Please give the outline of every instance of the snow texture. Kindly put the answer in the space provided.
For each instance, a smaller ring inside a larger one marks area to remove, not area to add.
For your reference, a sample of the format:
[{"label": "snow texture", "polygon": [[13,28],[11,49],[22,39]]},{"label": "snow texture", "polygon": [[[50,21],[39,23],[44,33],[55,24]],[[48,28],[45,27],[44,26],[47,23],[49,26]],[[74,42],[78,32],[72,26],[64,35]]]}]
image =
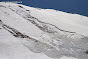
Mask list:
[{"label": "snow texture", "polygon": [[7,2],[9,3],[0,2],[0,59],[88,59],[88,17],[83,16],[76,14],[72,14],[63,12],[50,9],[43,9],[30,7],[19,4],[11,3]]}]

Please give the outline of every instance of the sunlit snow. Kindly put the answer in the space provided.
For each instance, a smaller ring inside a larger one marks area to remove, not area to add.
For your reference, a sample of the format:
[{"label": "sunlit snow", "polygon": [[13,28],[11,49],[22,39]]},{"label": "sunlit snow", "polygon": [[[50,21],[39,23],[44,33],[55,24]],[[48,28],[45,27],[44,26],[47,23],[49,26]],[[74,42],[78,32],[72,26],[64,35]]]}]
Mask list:
[{"label": "sunlit snow", "polygon": [[82,16],[83,15],[73,14],[67,13],[55,10],[49,9],[43,9],[30,7],[19,4],[10,3],[6,3],[0,2],[0,59],[88,59],[88,17]]}]

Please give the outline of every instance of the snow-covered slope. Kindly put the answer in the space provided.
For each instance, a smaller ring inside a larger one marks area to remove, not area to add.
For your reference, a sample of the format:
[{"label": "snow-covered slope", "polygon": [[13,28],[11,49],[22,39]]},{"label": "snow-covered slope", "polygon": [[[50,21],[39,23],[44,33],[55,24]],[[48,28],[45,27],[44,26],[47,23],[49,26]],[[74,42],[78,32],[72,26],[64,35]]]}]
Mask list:
[{"label": "snow-covered slope", "polygon": [[42,9],[30,7],[18,4],[10,3],[6,3],[0,2],[0,58],[3,59],[88,59],[88,27],[88,17],[82,16],[81,15],[65,13],[63,12],[50,9]]}]

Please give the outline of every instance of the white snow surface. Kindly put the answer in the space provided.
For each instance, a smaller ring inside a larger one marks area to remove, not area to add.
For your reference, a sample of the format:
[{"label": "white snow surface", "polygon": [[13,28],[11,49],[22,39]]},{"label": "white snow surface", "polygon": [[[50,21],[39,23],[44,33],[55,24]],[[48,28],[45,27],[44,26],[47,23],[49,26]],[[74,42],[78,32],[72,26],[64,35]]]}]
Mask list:
[{"label": "white snow surface", "polygon": [[43,9],[37,8],[21,5],[22,4],[8,3],[0,2],[0,59],[88,59],[88,17],[76,14],[66,13],[64,12],[51,9]]}]

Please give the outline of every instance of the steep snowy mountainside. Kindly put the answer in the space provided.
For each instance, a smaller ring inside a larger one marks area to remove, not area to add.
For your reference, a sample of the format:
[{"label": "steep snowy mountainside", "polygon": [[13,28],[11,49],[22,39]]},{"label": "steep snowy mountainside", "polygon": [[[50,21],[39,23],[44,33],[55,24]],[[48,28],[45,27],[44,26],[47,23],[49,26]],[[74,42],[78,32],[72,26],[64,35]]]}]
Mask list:
[{"label": "steep snowy mountainside", "polygon": [[[46,22],[47,20],[47,22],[55,25],[60,28],[64,30],[68,30],[74,32],[76,32],[80,34],[88,35],[88,31],[86,30],[88,30],[87,25],[88,27],[88,17],[82,16],[83,15],[73,14],[63,12],[50,9],[43,9],[39,10],[35,8],[31,8],[32,7],[28,8],[29,10],[30,8],[31,13],[32,16],[37,17],[40,21],[42,17],[43,18],[42,21]],[[27,7],[25,8],[27,9]],[[40,15],[39,16],[39,14],[40,14]],[[50,20],[50,21],[49,22],[49,20]],[[80,31],[80,29],[81,29],[81,30]]]},{"label": "steep snowy mountainside", "polygon": [[0,58],[13,59],[66,59],[64,58],[69,59],[88,59],[88,52],[87,54],[88,48],[88,26],[88,17],[83,16],[75,14],[70,14],[59,11],[52,10],[48,9],[42,9],[30,7],[18,4],[10,3],[4,3],[0,2]]}]

